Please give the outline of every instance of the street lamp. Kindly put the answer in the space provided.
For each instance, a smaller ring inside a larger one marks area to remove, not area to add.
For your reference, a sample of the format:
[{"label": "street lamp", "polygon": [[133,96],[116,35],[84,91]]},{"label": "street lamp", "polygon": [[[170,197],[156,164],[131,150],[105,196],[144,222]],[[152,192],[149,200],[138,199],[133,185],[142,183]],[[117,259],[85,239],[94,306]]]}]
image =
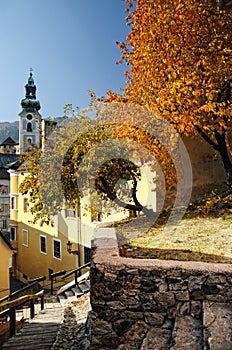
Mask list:
[{"label": "street lamp", "polygon": [[72,244],[69,240],[67,243],[67,245],[66,243],[68,253],[71,254],[78,255],[79,253],[79,251],[77,250],[73,250],[72,252]]}]

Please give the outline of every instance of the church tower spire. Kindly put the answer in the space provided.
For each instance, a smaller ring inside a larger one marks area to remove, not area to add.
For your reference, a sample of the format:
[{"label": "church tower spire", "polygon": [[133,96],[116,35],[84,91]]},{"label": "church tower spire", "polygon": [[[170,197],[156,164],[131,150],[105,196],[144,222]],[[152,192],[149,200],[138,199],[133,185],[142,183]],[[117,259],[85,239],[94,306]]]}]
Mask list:
[{"label": "church tower spire", "polygon": [[41,120],[42,118],[39,112],[40,108],[41,108],[39,100],[36,99],[36,86],[33,78],[32,69],[30,69],[30,73],[27,84],[25,86],[26,93],[25,94],[25,98],[21,99],[21,104],[22,110],[19,114],[20,119],[19,122],[19,142],[20,154],[23,148],[27,147],[31,144],[37,145],[36,146],[41,148],[41,132],[40,134],[41,126]]}]

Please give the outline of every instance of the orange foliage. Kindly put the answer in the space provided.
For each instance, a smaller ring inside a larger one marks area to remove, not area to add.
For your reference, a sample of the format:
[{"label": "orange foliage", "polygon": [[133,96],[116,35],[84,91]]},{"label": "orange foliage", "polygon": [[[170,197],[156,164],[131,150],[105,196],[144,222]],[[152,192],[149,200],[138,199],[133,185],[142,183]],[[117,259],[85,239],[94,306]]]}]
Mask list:
[{"label": "orange foliage", "polygon": [[126,101],[144,106],[158,113],[173,124],[180,134],[198,133],[212,146],[220,153],[230,182],[232,187],[231,140],[228,135],[232,124],[232,110],[230,102],[230,86],[226,91],[223,87],[226,79],[231,79],[232,53],[231,27],[232,19],[232,11],[218,11],[217,6],[217,1],[213,0],[182,1],[178,0],[125,0],[127,7],[127,15],[126,22],[131,27],[131,31],[127,37],[126,43],[117,43],[122,53],[121,61],[125,61],[130,67],[130,71],[126,72],[127,82],[123,98],[109,91],[109,100],[114,101],[126,99]]}]

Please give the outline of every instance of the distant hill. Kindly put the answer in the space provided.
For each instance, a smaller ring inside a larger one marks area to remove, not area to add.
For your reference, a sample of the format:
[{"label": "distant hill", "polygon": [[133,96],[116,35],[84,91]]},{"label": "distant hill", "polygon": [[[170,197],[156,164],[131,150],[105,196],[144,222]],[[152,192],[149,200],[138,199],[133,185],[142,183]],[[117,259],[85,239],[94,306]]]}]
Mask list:
[{"label": "distant hill", "polygon": [[16,142],[20,141],[19,140],[19,134],[18,136],[19,130],[19,122],[17,121],[13,122],[0,122],[0,143],[1,143],[9,137],[10,137]]},{"label": "distant hill", "polygon": [[[20,141],[19,140],[19,121],[14,121],[16,122],[0,122],[0,143],[1,143],[7,139],[9,137],[10,137],[16,142]],[[56,118],[52,118],[52,120],[54,120],[58,123],[56,124],[61,124],[64,119],[63,117],[54,117]]]}]

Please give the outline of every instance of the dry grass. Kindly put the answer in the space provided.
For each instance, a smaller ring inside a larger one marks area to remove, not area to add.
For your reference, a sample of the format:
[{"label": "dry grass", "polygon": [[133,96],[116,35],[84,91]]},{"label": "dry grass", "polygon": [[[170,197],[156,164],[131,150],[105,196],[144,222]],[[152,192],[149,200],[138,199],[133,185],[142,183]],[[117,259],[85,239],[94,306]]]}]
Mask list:
[{"label": "dry grass", "polygon": [[122,232],[120,226],[116,229],[119,237],[125,236],[128,243],[121,246],[120,251],[121,255],[131,257],[169,259],[174,260],[195,261],[232,263],[232,195],[225,197],[206,201],[199,203],[191,207],[185,216],[172,232],[165,232],[163,223],[157,223],[145,233],[140,234],[138,220],[134,231],[126,232]]}]

